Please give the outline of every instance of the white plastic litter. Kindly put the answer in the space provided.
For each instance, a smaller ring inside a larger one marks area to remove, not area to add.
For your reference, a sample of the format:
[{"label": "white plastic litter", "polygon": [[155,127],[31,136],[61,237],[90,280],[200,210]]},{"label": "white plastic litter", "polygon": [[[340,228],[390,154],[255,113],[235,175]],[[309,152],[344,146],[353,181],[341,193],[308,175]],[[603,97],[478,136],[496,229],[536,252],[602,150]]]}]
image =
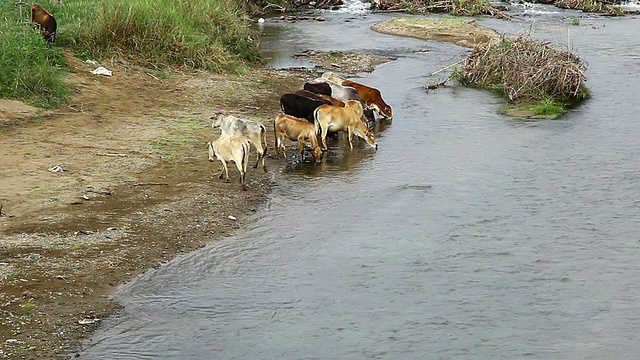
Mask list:
[{"label": "white plastic litter", "polygon": [[97,61],[89,59],[88,59],[84,61],[86,62],[85,63],[91,64],[93,65],[97,65],[98,63]]},{"label": "white plastic litter", "polygon": [[64,170],[59,166],[54,166],[48,169],[51,172],[63,172]]},{"label": "white plastic litter", "polygon": [[108,76],[112,76],[112,71],[107,69],[106,68],[101,66],[97,68],[91,72],[92,74]]}]

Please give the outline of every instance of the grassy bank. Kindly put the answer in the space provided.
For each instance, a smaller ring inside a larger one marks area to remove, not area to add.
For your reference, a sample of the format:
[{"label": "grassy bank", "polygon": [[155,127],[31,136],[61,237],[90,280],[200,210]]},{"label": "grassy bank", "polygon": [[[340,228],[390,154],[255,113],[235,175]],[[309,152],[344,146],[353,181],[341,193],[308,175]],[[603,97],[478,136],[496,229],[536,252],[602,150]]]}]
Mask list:
[{"label": "grassy bank", "polygon": [[22,100],[32,105],[48,108],[57,106],[65,102],[68,91],[66,86],[62,81],[64,62],[61,49],[56,47],[48,47],[46,43],[38,31],[27,24],[28,18],[27,8],[22,9],[22,19],[20,15],[20,9],[8,2],[3,2],[0,6],[0,16],[8,21],[0,21],[0,98],[17,99]]},{"label": "grassy bank", "polygon": [[256,37],[247,25],[245,3],[239,0],[116,0],[107,2],[96,0],[80,0],[71,2],[41,2],[56,18],[58,25],[56,44],[48,47],[36,30],[28,24],[28,7],[19,8],[12,3],[3,3],[0,7],[0,16],[7,20],[0,24],[0,74],[0,97],[23,100],[30,104],[45,107],[54,107],[64,103],[68,92],[62,80],[64,65],[61,48],[72,48],[83,58],[102,59],[115,58],[148,68],[160,70],[171,68],[190,69],[204,69],[216,72],[241,72],[245,64],[261,61]]},{"label": "grassy bank", "polygon": [[589,97],[589,90],[586,86],[584,72],[586,66],[580,58],[568,51],[556,50],[547,43],[523,37],[505,38],[499,41],[476,47],[469,55],[466,64],[455,71],[454,76],[459,83],[487,89],[503,95],[510,102],[502,111],[512,114],[542,117],[557,117],[565,112],[568,105]]}]

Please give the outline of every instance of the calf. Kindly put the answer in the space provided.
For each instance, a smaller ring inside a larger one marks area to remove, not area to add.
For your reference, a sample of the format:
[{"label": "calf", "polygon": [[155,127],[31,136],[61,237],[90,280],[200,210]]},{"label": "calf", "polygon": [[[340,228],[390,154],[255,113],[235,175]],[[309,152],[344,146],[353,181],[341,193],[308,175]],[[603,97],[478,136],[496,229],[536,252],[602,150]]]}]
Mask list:
[{"label": "calf", "polygon": [[245,181],[246,171],[249,159],[250,141],[246,138],[242,136],[221,134],[221,136],[216,140],[207,143],[209,156],[209,161],[215,161],[215,158],[219,159],[222,163],[223,167],[219,176],[220,180],[224,176],[228,183],[229,180],[227,162],[231,161],[235,162],[237,168],[240,174],[239,181],[243,190],[248,190]]},{"label": "calf", "polygon": [[363,110],[361,104],[357,101],[350,101],[346,102],[347,106],[343,108],[327,105],[323,105],[317,108],[314,113],[316,132],[321,131],[321,138],[323,150],[327,150],[326,137],[328,131],[347,131],[350,148],[353,148],[352,142],[353,134],[365,140],[371,146],[377,149],[377,145],[375,137],[372,130],[367,127],[361,118]]},{"label": "calf", "polygon": [[57,28],[57,24],[55,19],[53,15],[43,7],[39,5],[33,5],[31,8],[31,22],[38,26],[41,31],[43,38],[49,42],[55,42],[55,37]]},{"label": "calf", "polygon": [[314,122],[313,113],[318,106],[325,104],[325,101],[313,99],[302,95],[291,93],[281,95],[280,104],[283,113],[299,118],[304,118],[311,122]]},{"label": "calf", "polygon": [[284,143],[284,138],[294,141],[298,140],[301,159],[302,160],[304,156],[305,141],[309,139],[312,150],[312,155],[314,162],[318,162],[322,153],[322,149],[318,145],[316,130],[314,125],[308,121],[284,114],[279,114],[274,121],[274,127],[276,154],[276,158],[279,158],[279,152],[281,149],[286,159],[286,149]]},{"label": "calf", "polygon": [[232,135],[239,135],[247,138],[255,148],[257,153],[256,164],[252,167],[256,169],[261,159],[264,172],[267,171],[264,158],[267,151],[266,132],[266,128],[263,124],[256,121],[247,120],[238,118],[232,115],[218,115],[212,117],[212,127],[221,129],[221,134]]}]

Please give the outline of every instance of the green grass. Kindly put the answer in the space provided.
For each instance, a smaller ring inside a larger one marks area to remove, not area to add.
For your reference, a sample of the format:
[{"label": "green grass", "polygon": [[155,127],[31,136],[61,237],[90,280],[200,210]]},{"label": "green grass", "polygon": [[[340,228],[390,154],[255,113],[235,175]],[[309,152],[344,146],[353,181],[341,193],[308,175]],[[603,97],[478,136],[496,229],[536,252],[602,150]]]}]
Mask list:
[{"label": "green grass", "polygon": [[547,98],[536,102],[525,102],[510,104],[505,104],[499,111],[499,113],[511,116],[523,118],[544,119],[556,119],[563,115],[567,112],[567,104]]},{"label": "green grass", "polygon": [[[0,6],[0,16],[14,21],[0,21],[0,98],[15,99],[22,100],[32,105],[45,108],[53,108],[65,103],[69,92],[67,87],[63,81],[65,62],[60,48],[48,46],[38,31],[24,22],[19,21],[20,17],[19,9],[15,7],[13,3],[3,2]],[[26,12],[23,8],[23,15],[26,16]]]},{"label": "green grass", "polygon": [[11,2],[0,2],[0,97],[21,100],[38,107],[53,108],[66,103],[69,91],[63,80],[65,73],[64,48],[73,49],[80,58],[97,60],[116,59],[155,70],[182,69],[202,69],[222,73],[226,72],[241,73],[247,64],[261,62],[256,34],[246,24],[245,2],[240,0],[78,0],[62,2],[43,1],[39,3],[55,15],[58,24],[56,45],[48,46],[37,30],[28,24],[28,7],[23,6],[21,10]]}]

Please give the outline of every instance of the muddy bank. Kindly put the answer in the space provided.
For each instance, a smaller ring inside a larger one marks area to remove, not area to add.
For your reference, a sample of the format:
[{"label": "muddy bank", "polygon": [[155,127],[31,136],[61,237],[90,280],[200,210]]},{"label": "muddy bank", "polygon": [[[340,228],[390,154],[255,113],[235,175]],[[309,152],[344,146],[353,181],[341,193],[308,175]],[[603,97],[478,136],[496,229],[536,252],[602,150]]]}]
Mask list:
[{"label": "muddy bank", "polygon": [[[247,177],[250,190],[243,192],[235,181],[227,183],[216,178],[222,164],[207,162],[206,142],[218,136],[218,130],[211,129],[209,117],[214,112],[228,112],[265,123],[268,130],[269,153],[273,156],[273,136],[271,123],[279,110],[279,98],[283,93],[298,89],[305,80],[317,77],[322,70],[276,70],[254,69],[245,74],[225,76],[199,72],[162,78],[115,63],[100,64],[114,71],[114,77],[102,77],[89,73],[94,68],[67,54],[71,73],[68,80],[75,88],[75,96],[67,108],[45,112],[12,102],[0,102],[0,112],[5,120],[0,127],[0,202],[2,206],[0,220],[0,302],[0,359],[54,359],[71,356],[80,344],[100,324],[99,320],[115,313],[119,307],[109,298],[115,288],[146,270],[236,231],[243,223],[245,216],[258,210],[272,186],[272,173],[284,160],[267,159],[269,173],[250,168]],[[372,60],[363,55],[360,64],[370,64]]]},{"label": "muddy bank", "polygon": [[450,42],[460,46],[472,47],[500,39],[500,34],[494,30],[477,24],[475,20],[459,17],[444,17],[442,18],[393,18],[374,25],[371,29],[377,32],[394,35],[412,37],[427,40]]}]

